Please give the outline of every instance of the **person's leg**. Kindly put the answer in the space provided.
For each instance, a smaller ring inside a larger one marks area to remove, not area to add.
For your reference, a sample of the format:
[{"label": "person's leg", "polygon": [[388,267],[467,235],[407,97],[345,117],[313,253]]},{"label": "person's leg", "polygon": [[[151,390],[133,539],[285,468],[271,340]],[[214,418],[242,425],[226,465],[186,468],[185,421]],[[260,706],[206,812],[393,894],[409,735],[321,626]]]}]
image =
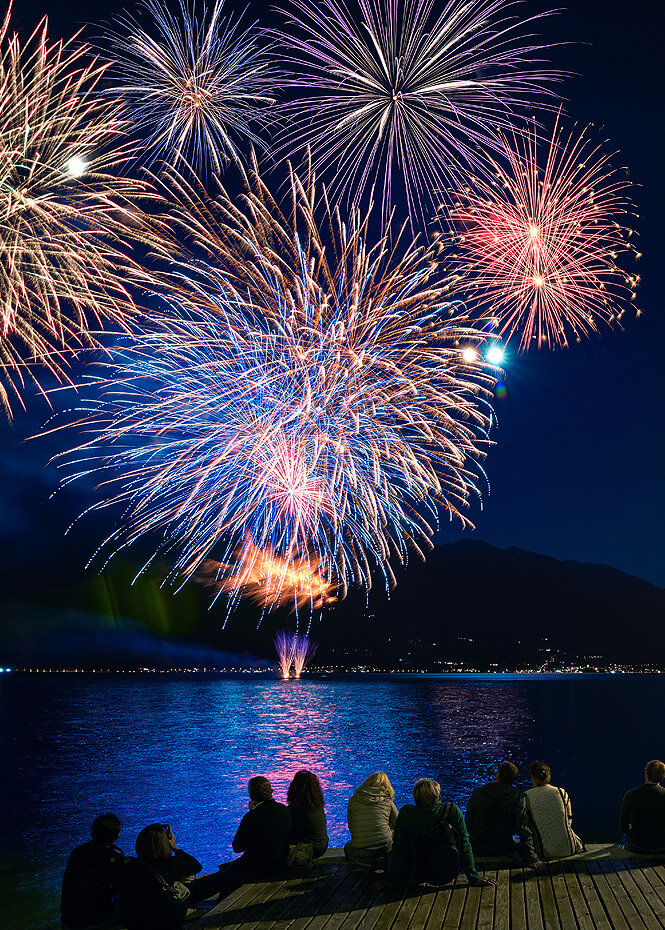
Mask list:
[{"label": "person's leg", "polygon": [[195,880],[195,882],[207,883],[192,893],[196,895],[196,900],[204,900],[200,891],[210,892],[214,880],[220,900],[244,884],[257,880],[255,875],[250,871],[241,858],[228,863],[215,874]]}]

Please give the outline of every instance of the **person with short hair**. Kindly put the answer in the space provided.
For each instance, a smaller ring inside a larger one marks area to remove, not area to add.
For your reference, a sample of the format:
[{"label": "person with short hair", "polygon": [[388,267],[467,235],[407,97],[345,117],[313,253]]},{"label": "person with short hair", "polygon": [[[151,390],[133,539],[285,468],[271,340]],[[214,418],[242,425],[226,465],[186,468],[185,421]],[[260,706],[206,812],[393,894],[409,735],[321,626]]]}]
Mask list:
[{"label": "person with short hair", "polygon": [[370,774],[353,793],[347,805],[347,821],[351,839],[344,847],[345,857],[352,862],[381,862],[392,848],[394,828],[398,813],[394,800],[395,794],[387,774],[381,771]]},{"label": "person with short hair", "polygon": [[315,859],[323,855],[328,848],[329,840],[327,833],[327,826],[323,793],[319,780],[315,774],[307,770],[300,770],[294,775],[287,792],[288,808],[291,814],[291,844],[308,843],[312,844],[312,854]]},{"label": "person with short hair", "polygon": [[[419,871],[422,837],[435,829],[444,816],[452,829],[459,859],[454,860],[467,877],[469,884],[479,886],[497,884],[493,879],[483,879],[476,870],[473,853],[462,813],[455,803],[441,804],[440,784],[432,779],[423,778],[416,782],[413,789],[414,805],[406,804],[400,809],[395,826],[392,852],[386,879],[392,884],[402,884],[409,880],[420,883],[424,880],[432,881],[433,877],[424,877]],[[451,880],[452,876],[444,878],[444,881]]]},{"label": "person with short hair", "polygon": [[565,790],[551,784],[551,768],[546,762],[534,762],[530,768],[530,775],[533,786],[524,793],[530,819],[536,852],[540,859],[557,859],[566,857],[583,851],[584,845],[572,828],[572,812],[570,798]]},{"label": "person with short hair", "polygon": [[242,853],[241,857],[228,863],[220,865],[220,900],[244,883],[260,881],[270,878],[285,866],[288,856],[291,832],[291,813],[288,807],[274,800],[272,787],[268,779],[262,776],[255,776],[248,782],[249,812],[243,816],[232,842],[233,852]]},{"label": "person with short hair", "polygon": [[[546,864],[539,860],[534,847],[524,794],[515,784],[519,771],[513,763],[506,761],[499,766],[494,781],[476,789],[471,794],[465,816],[465,820],[474,854],[481,857],[505,857],[518,853],[524,862],[539,870],[546,868]],[[513,838],[517,834],[521,840],[517,845]]]},{"label": "person with short hair", "polygon": [[61,902],[62,923],[66,930],[87,930],[97,928],[119,926],[117,908],[114,901],[124,857],[120,849],[115,845],[121,830],[121,822],[115,814],[109,813],[96,817],[91,827],[91,840],[77,847],[69,856],[62,883]]},{"label": "person with short hair", "polygon": [[651,760],[646,765],[644,773],[644,784],[626,793],[623,799],[620,815],[620,825],[624,846],[632,852],[650,854],[665,854],[665,789],[659,784],[665,777],[665,764],[658,760]]}]

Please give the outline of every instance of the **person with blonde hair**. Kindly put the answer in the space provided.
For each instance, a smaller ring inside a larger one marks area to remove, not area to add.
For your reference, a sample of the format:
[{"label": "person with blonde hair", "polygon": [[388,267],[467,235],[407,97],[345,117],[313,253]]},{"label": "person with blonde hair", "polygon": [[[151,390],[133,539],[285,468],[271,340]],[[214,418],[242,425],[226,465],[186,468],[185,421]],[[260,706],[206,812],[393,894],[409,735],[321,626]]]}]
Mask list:
[{"label": "person with blonde hair", "polygon": [[371,865],[383,860],[392,848],[394,827],[397,817],[397,810],[394,800],[395,794],[387,774],[383,772],[374,772],[365,779],[352,795],[347,806],[347,821],[351,838],[344,848],[346,858],[354,863]]},{"label": "person with blonde hair", "polygon": [[393,848],[387,875],[389,883],[399,885],[410,881],[419,884],[425,882],[436,885],[444,884],[455,879],[460,871],[464,872],[471,885],[480,886],[496,884],[493,879],[483,879],[476,870],[473,854],[463,816],[459,807],[452,802],[442,803],[440,784],[432,779],[423,778],[416,782],[413,789],[415,805],[407,804],[400,809],[395,826]]}]

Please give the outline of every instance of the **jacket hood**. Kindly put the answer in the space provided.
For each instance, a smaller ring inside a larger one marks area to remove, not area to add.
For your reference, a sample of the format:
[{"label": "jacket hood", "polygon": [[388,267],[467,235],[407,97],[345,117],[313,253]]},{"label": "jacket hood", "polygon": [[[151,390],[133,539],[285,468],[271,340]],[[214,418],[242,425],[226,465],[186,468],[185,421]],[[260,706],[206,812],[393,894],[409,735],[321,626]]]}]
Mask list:
[{"label": "jacket hood", "polygon": [[497,801],[512,802],[519,798],[522,793],[520,789],[513,785],[509,785],[498,782],[491,782],[483,787],[483,792],[487,798],[493,801]]},{"label": "jacket hood", "polygon": [[370,787],[366,788],[358,788],[351,797],[365,804],[374,804],[387,801],[392,802],[392,797],[377,787]]}]

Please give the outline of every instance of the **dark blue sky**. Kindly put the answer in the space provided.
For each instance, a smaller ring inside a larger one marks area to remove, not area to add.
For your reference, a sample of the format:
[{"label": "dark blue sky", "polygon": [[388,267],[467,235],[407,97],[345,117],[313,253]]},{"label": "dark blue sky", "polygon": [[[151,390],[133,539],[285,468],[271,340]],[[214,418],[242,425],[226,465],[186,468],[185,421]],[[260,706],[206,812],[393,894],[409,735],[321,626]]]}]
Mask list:
[{"label": "dark blue sky", "polygon": [[[568,352],[536,352],[507,361],[507,396],[496,403],[500,424],[493,437],[497,443],[486,464],[491,486],[482,511],[474,509],[475,537],[501,547],[513,545],[561,558],[606,563],[665,587],[665,497],[662,491],[665,456],[663,432],[663,354],[665,350],[665,316],[662,309],[663,199],[662,168],[662,53],[652,0],[631,2],[572,0],[571,9],[541,23],[546,41],[575,43],[550,50],[554,65],[580,74],[563,85],[572,118],[602,125],[636,181],[643,285],[637,298],[643,317],[627,314],[624,332],[604,332]],[[96,547],[103,524],[90,521],[63,540],[64,529],[89,502],[87,489],[74,490],[49,502],[56,480],[54,468],[45,466],[58,441],[24,442],[25,437],[37,431],[49,413],[44,403],[26,392],[29,414],[17,416],[14,425],[0,424],[0,543],[5,554],[1,578],[10,591],[33,584],[37,577],[73,577],[82,573],[85,557]],[[18,0],[13,21],[31,29],[41,13],[49,12],[53,34],[66,34],[83,22],[98,23],[131,4]],[[445,525],[438,539],[449,542],[460,535],[456,528]],[[531,12],[544,8],[530,1],[523,7]]]}]

